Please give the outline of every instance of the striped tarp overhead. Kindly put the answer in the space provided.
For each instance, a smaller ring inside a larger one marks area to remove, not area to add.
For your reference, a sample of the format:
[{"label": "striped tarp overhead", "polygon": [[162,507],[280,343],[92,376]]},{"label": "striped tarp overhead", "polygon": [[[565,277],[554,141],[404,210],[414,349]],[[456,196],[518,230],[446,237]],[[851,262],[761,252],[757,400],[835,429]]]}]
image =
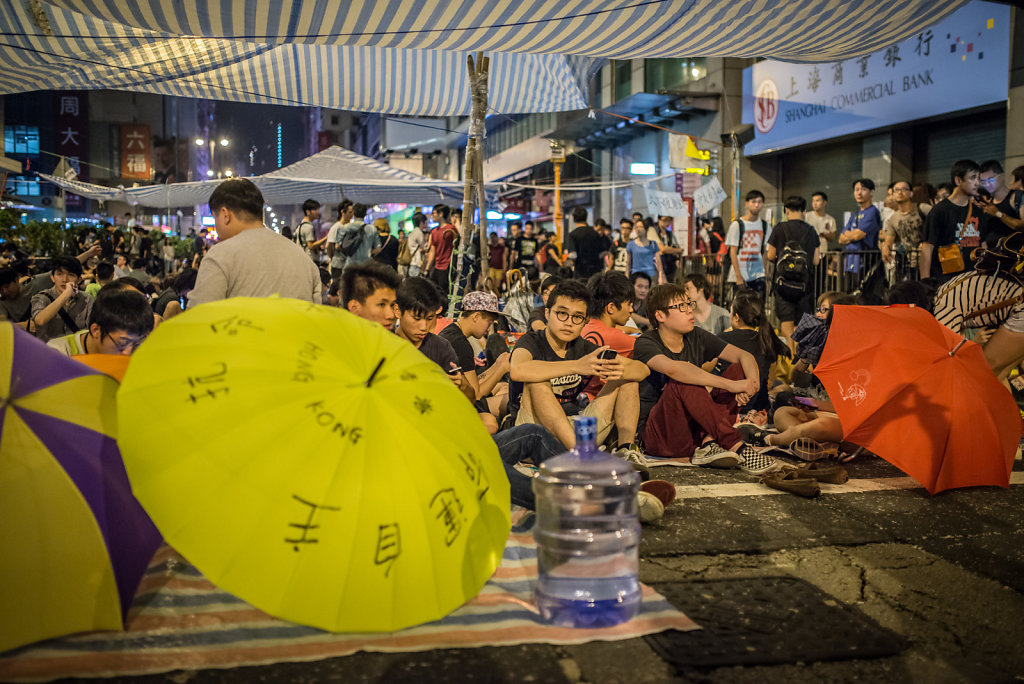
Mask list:
[{"label": "striped tarp overhead", "polygon": [[20,0],[0,3],[0,91],[107,88],[256,103],[308,105],[412,115],[452,115],[469,113],[469,89],[465,56],[483,50],[493,57],[489,93],[491,108],[503,113],[570,110],[587,107],[587,83],[606,58],[720,56],[759,56],[796,61],[831,61],[854,57],[899,42],[964,5],[968,0],[905,0],[899,3],[880,3],[875,0],[455,0]]},{"label": "striped tarp overhead", "polygon": [[[465,52],[366,46],[259,43],[242,39],[181,37],[110,22],[34,0],[0,3],[0,94],[45,89],[116,89],[219,100],[290,105],[312,105],[349,110],[437,116],[470,113],[470,97]],[[555,55],[493,54],[490,84],[490,105],[499,112],[512,113],[574,110],[587,106],[586,85],[603,60]]]},{"label": "striped tarp overhead", "polygon": [[[299,204],[310,198],[326,203],[337,203],[343,198],[370,205],[393,203],[431,205],[441,202],[461,202],[464,188],[460,182],[448,182],[424,177],[354,153],[338,146],[332,146],[312,156],[270,173],[248,178],[259,187],[267,204]],[[46,174],[39,174],[42,178],[77,194],[93,199],[122,201],[143,206],[163,208],[204,205],[210,195],[221,180],[143,186],[132,188],[113,188],[68,180]]]},{"label": "striped tarp overhead", "polygon": [[261,43],[303,43],[370,46],[415,49],[560,54],[610,58],[721,56],[768,57],[798,61],[830,61],[866,54],[905,39],[966,4],[966,0],[880,2],[873,0],[518,0],[258,0],[46,0],[52,4],[115,23],[169,34],[232,38]]}]

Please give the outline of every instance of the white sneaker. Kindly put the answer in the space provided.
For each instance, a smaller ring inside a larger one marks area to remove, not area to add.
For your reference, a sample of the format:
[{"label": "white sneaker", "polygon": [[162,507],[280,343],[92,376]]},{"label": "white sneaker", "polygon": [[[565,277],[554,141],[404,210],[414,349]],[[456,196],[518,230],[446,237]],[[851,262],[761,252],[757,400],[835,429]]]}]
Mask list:
[{"label": "white sneaker", "polygon": [[711,441],[696,449],[690,463],[703,467],[718,468],[735,468],[740,462],[740,458],[736,453],[726,450],[715,442]]},{"label": "white sneaker", "polygon": [[660,499],[651,493],[644,491],[639,491],[637,500],[639,521],[642,523],[648,523],[660,519],[664,513],[664,506]]}]

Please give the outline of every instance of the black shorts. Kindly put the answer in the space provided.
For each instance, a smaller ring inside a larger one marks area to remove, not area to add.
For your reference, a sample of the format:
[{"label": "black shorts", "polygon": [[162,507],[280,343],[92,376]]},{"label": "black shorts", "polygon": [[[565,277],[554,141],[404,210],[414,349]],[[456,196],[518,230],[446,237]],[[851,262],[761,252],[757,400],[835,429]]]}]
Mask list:
[{"label": "black shorts", "polygon": [[798,322],[804,313],[811,314],[814,310],[814,301],[810,293],[804,295],[798,302],[794,302],[787,299],[776,293],[774,298],[775,300],[775,314],[780,322]]}]

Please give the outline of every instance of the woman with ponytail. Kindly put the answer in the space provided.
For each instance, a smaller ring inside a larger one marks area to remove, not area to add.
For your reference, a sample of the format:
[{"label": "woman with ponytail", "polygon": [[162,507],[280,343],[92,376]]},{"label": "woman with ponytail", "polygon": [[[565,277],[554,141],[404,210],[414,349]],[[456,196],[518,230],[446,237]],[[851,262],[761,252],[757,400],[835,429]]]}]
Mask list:
[{"label": "woman with ponytail", "polygon": [[731,330],[722,333],[719,337],[729,343],[753,355],[758,365],[760,380],[760,390],[751,400],[746,408],[756,411],[769,408],[768,381],[773,373],[772,367],[779,355],[790,356],[790,350],[775,333],[766,316],[762,299],[755,293],[742,291],[734,298],[731,309]]}]

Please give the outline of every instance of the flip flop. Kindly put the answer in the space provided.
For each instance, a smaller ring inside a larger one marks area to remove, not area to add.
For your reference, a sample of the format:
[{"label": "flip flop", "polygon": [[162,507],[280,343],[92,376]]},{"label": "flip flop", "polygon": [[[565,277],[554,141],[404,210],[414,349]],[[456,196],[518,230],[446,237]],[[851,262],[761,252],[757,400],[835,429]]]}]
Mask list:
[{"label": "flip flop", "polygon": [[829,465],[818,463],[811,463],[806,465],[796,466],[787,465],[783,466],[784,470],[797,473],[798,477],[809,477],[818,481],[831,484],[844,484],[850,479],[847,471],[842,465]]},{"label": "flip flop", "polygon": [[809,498],[814,498],[820,494],[820,484],[813,478],[804,476],[797,470],[788,470],[769,474],[762,477],[760,482],[771,488]]}]

